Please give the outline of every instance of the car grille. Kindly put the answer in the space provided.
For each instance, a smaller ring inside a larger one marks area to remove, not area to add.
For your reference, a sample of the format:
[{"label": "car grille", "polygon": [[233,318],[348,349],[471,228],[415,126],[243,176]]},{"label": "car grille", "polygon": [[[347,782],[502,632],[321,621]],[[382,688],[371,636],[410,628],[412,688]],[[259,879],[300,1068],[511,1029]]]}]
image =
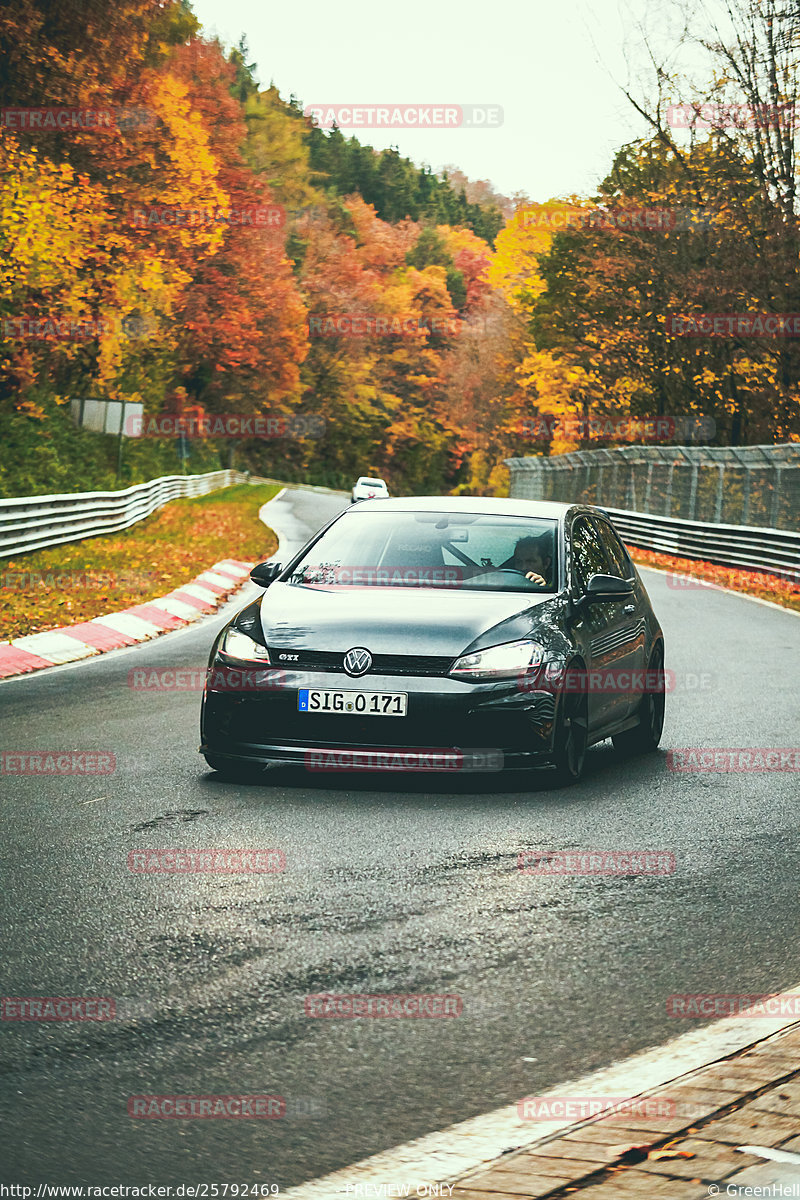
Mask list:
[{"label": "car grille", "polygon": [[[298,742],[313,745],[443,748],[464,744],[464,723],[444,722],[433,728],[430,720],[424,722],[406,718],[397,720],[363,719],[351,717],[311,717],[302,719],[309,723],[300,725],[298,720],[275,721],[269,725],[269,737],[274,741]],[[262,725],[259,740],[263,740],[264,734]]]},{"label": "car grille", "polygon": [[[366,675],[397,675],[434,677],[447,675],[455,658],[447,656],[423,656],[375,654],[370,668]],[[269,646],[271,661],[278,666],[286,666],[301,670],[325,672],[343,672],[344,652],[333,652],[283,649]],[[283,654],[291,657],[283,660]]]},{"label": "car grille", "polygon": [[294,708],[281,705],[271,707],[268,715],[260,710],[260,704],[250,702],[230,709],[222,723],[223,732],[235,741],[255,745],[279,743],[290,745],[316,745],[439,748],[455,747],[530,748],[535,740],[537,726],[526,713],[473,713],[462,715],[443,713],[434,720],[430,716],[386,719],[331,715],[309,715],[298,718]]}]

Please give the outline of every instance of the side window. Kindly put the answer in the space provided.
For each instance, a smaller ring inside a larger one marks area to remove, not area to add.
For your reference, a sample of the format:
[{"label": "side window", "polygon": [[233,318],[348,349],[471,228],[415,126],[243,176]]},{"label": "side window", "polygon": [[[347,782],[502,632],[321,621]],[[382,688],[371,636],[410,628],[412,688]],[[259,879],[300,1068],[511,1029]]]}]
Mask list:
[{"label": "side window", "polygon": [[597,533],[586,517],[580,517],[573,522],[572,533],[573,574],[580,591],[584,591],[590,577],[597,573],[606,574],[609,570],[609,564],[603,547]]},{"label": "side window", "polygon": [[633,579],[633,570],[627,553],[618,536],[609,523],[603,519],[595,518],[601,541],[609,562],[609,573],[616,575],[624,579]]}]

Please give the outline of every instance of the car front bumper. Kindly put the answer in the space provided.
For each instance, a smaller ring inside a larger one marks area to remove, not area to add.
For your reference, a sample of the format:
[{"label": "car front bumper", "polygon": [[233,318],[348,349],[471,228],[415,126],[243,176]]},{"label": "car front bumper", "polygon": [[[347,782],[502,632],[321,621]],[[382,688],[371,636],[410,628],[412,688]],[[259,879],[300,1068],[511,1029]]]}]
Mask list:
[{"label": "car front bumper", "polygon": [[[555,702],[552,692],[525,691],[513,680],[496,683],[470,684],[449,678],[372,674],[355,679],[341,672],[261,671],[264,685],[239,691],[207,684],[201,721],[201,753],[232,761],[266,765],[278,763],[301,765],[310,770],[338,769],[336,764],[352,763],[352,770],[444,770],[486,771],[545,765],[552,750]],[[404,718],[298,712],[298,691],[307,688],[354,691],[401,692],[408,694],[408,711]],[[210,673],[211,679],[230,670],[230,666],[217,659]]]}]

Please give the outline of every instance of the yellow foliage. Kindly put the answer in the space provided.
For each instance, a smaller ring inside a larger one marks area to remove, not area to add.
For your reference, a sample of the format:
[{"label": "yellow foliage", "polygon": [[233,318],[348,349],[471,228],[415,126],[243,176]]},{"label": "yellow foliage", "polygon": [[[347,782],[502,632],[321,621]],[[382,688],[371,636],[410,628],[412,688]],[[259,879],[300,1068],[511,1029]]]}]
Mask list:
[{"label": "yellow foliage", "polygon": [[77,177],[73,169],[65,164],[56,165],[41,157],[32,149],[22,149],[11,133],[6,132],[0,140],[0,174],[3,184],[0,194],[0,294],[11,309],[30,290],[42,291],[76,284],[76,275],[84,267],[105,212],[104,198],[100,189]]},{"label": "yellow foliage", "polygon": [[511,306],[531,311],[536,299],[544,292],[545,284],[537,269],[538,260],[549,252],[554,234],[575,223],[578,214],[584,211],[574,202],[551,200],[544,203],[532,203],[517,209],[496,238],[495,249],[489,268],[489,283],[502,293]]}]

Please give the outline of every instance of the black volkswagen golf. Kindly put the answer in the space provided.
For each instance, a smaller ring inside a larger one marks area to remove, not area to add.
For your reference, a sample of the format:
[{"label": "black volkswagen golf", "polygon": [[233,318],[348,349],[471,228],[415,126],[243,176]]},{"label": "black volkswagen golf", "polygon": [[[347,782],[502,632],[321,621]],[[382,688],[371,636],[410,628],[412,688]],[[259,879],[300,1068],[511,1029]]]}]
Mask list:
[{"label": "black volkswagen golf", "polygon": [[295,764],[313,770],[422,770],[548,768],[555,784],[573,783],[581,777],[588,746],[610,737],[619,751],[642,753],[657,748],[664,719],[664,637],[638,573],[606,514],[590,506],[475,497],[427,497],[368,501],[339,514],[284,565],[271,561],[255,566],[250,577],[267,591],[235,616],[217,637],[211,652],[201,715],[201,752],[212,769],[235,778],[275,764]]}]

